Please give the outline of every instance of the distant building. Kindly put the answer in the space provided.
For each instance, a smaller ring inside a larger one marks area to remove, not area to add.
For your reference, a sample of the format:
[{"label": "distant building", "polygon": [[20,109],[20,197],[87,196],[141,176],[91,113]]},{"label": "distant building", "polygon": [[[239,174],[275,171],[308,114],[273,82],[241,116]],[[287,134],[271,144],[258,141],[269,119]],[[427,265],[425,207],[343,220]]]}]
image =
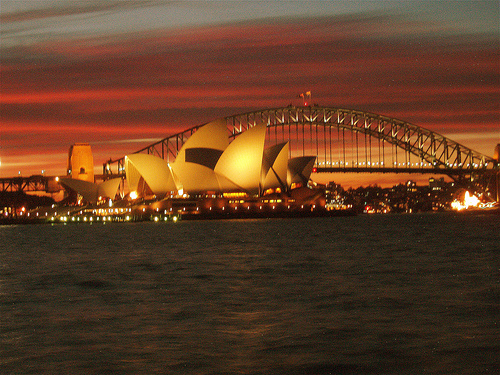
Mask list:
[{"label": "distant building", "polygon": [[341,185],[331,181],[325,186],[325,192],[326,208],[332,210],[347,209],[352,208],[352,205],[346,203],[346,197],[345,192]]},{"label": "distant building", "polygon": [[439,191],[443,190],[446,186],[445,182],[444,177],[438,178],[440,179],[434,179],[436,178],[432,177],[430,178],[429,179],[429,188],[433,191]]},{"label": "distant building", "polygon": [[408,180],[406,184],[407,190],[407,192],[416,192],[417,190],[417,186],[415,181]]}]

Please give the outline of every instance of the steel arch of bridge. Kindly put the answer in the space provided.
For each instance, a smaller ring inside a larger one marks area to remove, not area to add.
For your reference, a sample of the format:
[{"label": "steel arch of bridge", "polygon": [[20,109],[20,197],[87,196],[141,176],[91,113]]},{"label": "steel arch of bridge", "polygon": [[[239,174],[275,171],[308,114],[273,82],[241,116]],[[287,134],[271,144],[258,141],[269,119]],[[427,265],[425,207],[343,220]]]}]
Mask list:
[{"label": "steel arch of bridge", "polygon": [[[499,164],[494,159],[477,152],[433,131],[399,120],[389,117],[357,110],[318,106],[297,107],[288,105],[287,107],[259,110],[225,117],[229,136],[233,138],[249,128],[262,123],[266,123],[268,128],[266,141],[269,145],[289,141],[290,156],[316,156],[316,167],[318,172],[370,172],[393,173],[428,173],[447,174],[454,177],[499,173]],[[162,139],[134,153],[142,152],[158,156],[168,161],[173,161],[185,141],[203,124]],[[124,157],[116,160],[111,160],[103,165],[103,174],[114,173],[111,166],[116,163],[119,174],[124,172]]]}]

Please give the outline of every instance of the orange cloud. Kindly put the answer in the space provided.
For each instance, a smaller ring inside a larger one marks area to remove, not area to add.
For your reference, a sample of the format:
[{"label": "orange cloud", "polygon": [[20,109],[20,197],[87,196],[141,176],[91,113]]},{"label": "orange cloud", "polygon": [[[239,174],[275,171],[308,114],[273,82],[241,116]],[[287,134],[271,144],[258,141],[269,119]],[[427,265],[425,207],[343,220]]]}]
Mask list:
[{"label": "orange cloud", "polygon": [[[357,19],[340,17],[310,20],[288,20],[186,29],[164,30],[141,34],[115,35],[100,39],[62,40],[12,48],[2,58],[1,70],[0,107],[2,175],[18,171],[5,168],[28,155],[63,155],[73,142],[96,142],[95,152],[96,165],[110,157],[120,157],[141,147],[135,143],[112,143],[116,140],[161,138],[217,118],[264,108],[285,106],[291,103],[298,104],[297,95],[306,91],[312,91],[312,102],[320,105],[359,109],[405,120],[443,134],[469,134],[479,151],[490,155],[498,140],[493,136],[498,129],[498,104],[500,100],[499,47],[496,39],[485,35],[428,35],[423,24],[407,25],[403,20],[373,17]],[[48,157],[47,164],[64,171],[66,161]],[[4,158],[13,158],[10,165],[4,163]],[[494,134],[489,140],[480,134]]]}]

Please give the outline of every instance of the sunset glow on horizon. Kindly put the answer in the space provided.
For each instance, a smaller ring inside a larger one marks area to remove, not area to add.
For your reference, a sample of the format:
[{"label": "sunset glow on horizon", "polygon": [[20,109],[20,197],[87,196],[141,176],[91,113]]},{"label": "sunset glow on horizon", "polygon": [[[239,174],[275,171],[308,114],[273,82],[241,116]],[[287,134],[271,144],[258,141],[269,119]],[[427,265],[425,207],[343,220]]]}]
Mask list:
[{"label": "sunset glow on horizon", "polygon": [[313,103],[323,106],[357,109],[403,120],[439,133],[490,157],[500,140],[500,77],[499,10],[497,1],[403,2],[358,2],[354,5],[335,2],[148,2],[101,1],[91,2],[51,0],[24,2],[6,0],[1,5],[0,126],[0,177],[27,176],[35,174],[65,175],[69,147],[78,141],[91,144],[97,173],[106,160],[119,158],[162,138],[221,117],[267,108],[301,105],[297,95],[311,90]]}]

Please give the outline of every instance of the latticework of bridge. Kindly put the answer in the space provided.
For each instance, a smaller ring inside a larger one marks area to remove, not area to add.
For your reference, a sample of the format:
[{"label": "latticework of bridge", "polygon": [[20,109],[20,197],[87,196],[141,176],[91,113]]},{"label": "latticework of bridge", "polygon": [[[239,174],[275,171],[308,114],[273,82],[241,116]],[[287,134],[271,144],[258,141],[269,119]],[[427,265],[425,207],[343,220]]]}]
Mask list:
[{"label": "latticework of bridge", "polygon": [[[266,143],[270,145],[289,141],[290,157],[301,156],[316,156],[316,172],[368,172],[391,173],[423,173],[446,174],[456,179],[466,176],[477,176],[497,174],[500,169],[499,163],[494,159],[473,150],[433,131],[393,118],[357,110],[315,106],[299,107],[290,106],[281,108],[267,109],[229,116],[224,118],[227,124],[229,137],[234,138],[249,128],[262,123],[268,124]],[[203,124],[165,138],[137,151],[158,156],[170,162],[174,160],[178,152],[186,140]],[[103,165],[103,174],[124,173],[124,158],[109,161]]]}]

